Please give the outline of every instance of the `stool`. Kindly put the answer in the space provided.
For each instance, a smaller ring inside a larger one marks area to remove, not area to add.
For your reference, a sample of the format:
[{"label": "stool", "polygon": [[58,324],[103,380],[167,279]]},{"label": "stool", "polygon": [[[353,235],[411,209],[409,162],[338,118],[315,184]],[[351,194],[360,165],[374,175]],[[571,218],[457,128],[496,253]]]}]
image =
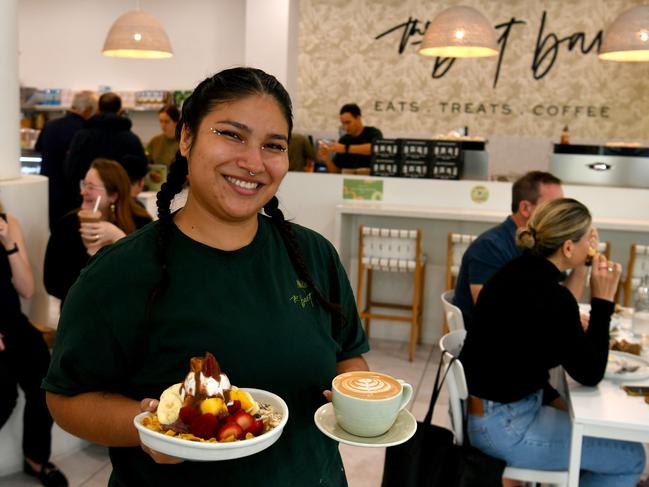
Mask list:
[{"label": "stool", "polygon": [[[425,257],[421,251],[421,230],[390,229],[384,228],[368,227],[360,225],[359,232],[358,278],[356,296],[358,309],[361,320],[365,320],[365,331],[369,338],[371,319],[379,319],[411,323],[411,329],[409,347],[409,361],[413,360],[421,326],[425,262]],[[389,272],[412,272],[414,276],[414,282],[412,300],[410,304],[405,304],[390,302],[378,302],[372,300],[372,281],[374,271]],[[408,315],[385,313],[376,313],[371,310],[376,307],[380,308],[399,309],[409,311]],[[365,307],[362,303],[364,278],[367,270],[367,282],[365,292]]]}]

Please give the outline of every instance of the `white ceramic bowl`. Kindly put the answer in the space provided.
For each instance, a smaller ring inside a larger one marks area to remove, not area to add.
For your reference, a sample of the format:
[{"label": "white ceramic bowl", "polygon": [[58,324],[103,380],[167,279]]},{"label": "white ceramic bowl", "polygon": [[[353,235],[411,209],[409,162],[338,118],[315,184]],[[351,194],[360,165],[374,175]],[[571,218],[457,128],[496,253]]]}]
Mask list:
[{"label": "white ceramic bowl", "polygon": [[171,456],[188,460],[201,461],[214,461],[236,459],[257,453],[271,446],[281,435],[284,427],[288,421],[289,413],[287,405],[279,396],[263,390],[248,388],[244,388],[257,402],[270,404],[276,412],[281,413],[282,417],[280,424],[271,430],[257,437],[251,439],[225,443],[213,443],[192,441],[166,435],[149,429],[142,424],[142,419],[153,414],[146,412],[138,414],[134,419],[134,424],[138,431],[142,443],[152,449]]}]

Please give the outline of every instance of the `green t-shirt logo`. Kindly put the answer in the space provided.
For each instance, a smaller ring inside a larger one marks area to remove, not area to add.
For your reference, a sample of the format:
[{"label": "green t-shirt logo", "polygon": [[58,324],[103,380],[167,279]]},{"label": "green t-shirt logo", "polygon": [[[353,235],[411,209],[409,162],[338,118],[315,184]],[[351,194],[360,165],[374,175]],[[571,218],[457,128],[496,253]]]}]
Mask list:
[{"label": "green t-shirt logo", "polygon": [[309,304],[314,308],[314,305],[311,291],[308,291],[308,285],[304,282],[298,279],[296,281],[296,285],[298,289],[298,293],[290,296],[290,301],[294,303],[299,307],[304,308]]}]

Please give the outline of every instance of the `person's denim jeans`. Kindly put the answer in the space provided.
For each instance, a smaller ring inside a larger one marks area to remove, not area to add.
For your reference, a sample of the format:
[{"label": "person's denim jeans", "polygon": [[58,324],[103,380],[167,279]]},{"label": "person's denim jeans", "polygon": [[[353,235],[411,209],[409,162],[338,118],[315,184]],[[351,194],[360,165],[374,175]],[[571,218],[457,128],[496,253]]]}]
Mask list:
[{"label": "person's denim jeans", "polygon": [[[483,400],[484,416],[469,415],[468,431],[471,444],[489,455],[505,460],[508,466],[544,470],[568,470],[571,435],[571,423],[568,413],[549,406],[542,406],[542,392],[540,391],[515,402],[507,404]],[[589,437],[584,437],[582,449],[580,486],[634,487],[640,479],[645,463],[645,453],[641,444],[624,441]]]}]

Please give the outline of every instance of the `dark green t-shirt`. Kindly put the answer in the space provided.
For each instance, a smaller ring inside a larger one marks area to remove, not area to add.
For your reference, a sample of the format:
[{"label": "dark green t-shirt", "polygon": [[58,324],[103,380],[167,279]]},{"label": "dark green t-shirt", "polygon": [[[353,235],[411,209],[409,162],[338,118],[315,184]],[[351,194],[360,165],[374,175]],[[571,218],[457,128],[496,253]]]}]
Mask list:
[{"label": "dark green t-shirt", "polygon": [[259,216],[259,229],[252,243],[237,251],[225,252],[196,242],[174,227],[169,250],[169,285],[154,304],[151,324],[143,322],[147,296],[161,274],[155,256],[156,224],[152,224],[102,251],[87,267],[69,293],[63,309],[51,365],[43,386],[50,392],[66,395],[105,390],[119,392],[135,399],[157,398],[166,387],[183,379],[189,369],[189,358],[211,351],[234,385],[268,390],[284,398],[290,410],[289,420],[280,439],[266,451],[241,459],[217,462],[187,462],[177,465],[157,465],[139,448],[110,448],[113,470],[111,485],[233,485],[287,486],[346,485],[337,443],[320,434],[313,422],[313,413],[324,401],[322,390],[329,389],[338,362],[369,350],[346,274],[332,245],[319,235],[298,225],[292,225],[314,280],[331,302],[341,302],[345,323],[337,325],[335,316],[323,309],[298,278],[276,226],[267,217]]}]

